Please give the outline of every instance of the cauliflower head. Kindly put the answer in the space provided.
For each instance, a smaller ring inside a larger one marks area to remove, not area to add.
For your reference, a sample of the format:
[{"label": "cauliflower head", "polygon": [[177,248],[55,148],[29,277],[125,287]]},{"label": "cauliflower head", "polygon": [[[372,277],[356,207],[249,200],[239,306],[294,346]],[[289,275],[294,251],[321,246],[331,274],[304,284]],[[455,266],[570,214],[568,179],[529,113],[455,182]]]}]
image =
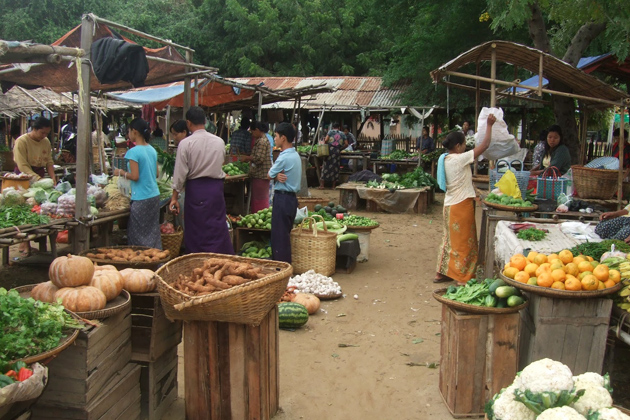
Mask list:
[{"label": "cauliflower head", "polygon": [[517,388],[513,383],[501,393],[499,397],[495,400],[493,405],[494,419],[497,420],[535,420],[536,414],[520,402],[514,399],[514,392]]},{"label": "cauliflower head", "polygon": [[584,395],[570,405],[581,414],[585,416],[592,410],[598,410],[604,408],[611,407],[613,403],[612,397],[611,396],[607,389],[602,386],[594,384],[590,382],[587,382],[582,386],[577,387],[585,390]]},{"label": "cauliflower head", "polygon": [[630,420],[630,416],[625,414],[616,408],[603,408],[594,412],[589,415],[589,419],[594,420]]},{"label": "cauliflower head", "polygon": [[547,358],[531,363],[520,373],[521,385],[520,389],[523,391],[530,391],[534,393],[572,391],[574,388],[574,382],[571,370],[565,365],[559,362]]},{"label": "cauliflower head", "polygon": [[598,386],[605,387],[606,382],[604,377],[596,373],[592,372],[586,372],[586,373],[573,377],[574,383],[576,388],[579,388],[580,386],[585,387],[587,383],[591,383]]},{"label": "cauliflower head", "polygon": [[537,420],[586,420],[586,418],[572,408],[567,406],[553,408],[546,410],[540,414],[537,418]]}]

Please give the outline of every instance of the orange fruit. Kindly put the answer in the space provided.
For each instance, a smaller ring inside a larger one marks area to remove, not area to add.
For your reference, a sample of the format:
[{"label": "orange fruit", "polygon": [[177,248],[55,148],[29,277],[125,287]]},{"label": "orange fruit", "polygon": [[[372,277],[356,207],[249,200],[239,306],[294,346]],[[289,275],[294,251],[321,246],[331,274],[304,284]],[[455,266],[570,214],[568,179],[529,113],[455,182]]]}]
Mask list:
[{"label": "orange fruit", "polygon": [[530,277],[527,282],[527,284],[532,285],[537,285],[537,277]]},{"label": "orange fruit", "polygon": [[565,264],[567,264],[573,261],[573,255],[570,250],[562,250],[558,255],[561,261]]},{"label": "orange fruit", "polygon": [[596,261],[590,261],[590,265],[591,264],[593,268],[596,268],[599,264],[600,266],[600,263]]},{"label": "orange fruit", "polygon": [[509,278],[514,279],[515,275],[520,271],[517,268],[513,267],[508,267],[503,271],[503,275]]},{"label": "orange fruit", "polygon": [[560,259],[554,259],[550,264],[550,268],[552,271],[556,269],[563,269],[564,267],[564,265]]},{"label": "orange fruit", "polygon": [[582,262],[587,261],[587,260],[584,256],[580,255],[575,257],[574,258],[572,262],[576,264],[577,265]]},{"label": "orange fruit", "polygon": [[533,262],[539,265],[539,266],[542,264],[547,263],[548,258],[547,257],[545,254],[539,253],[534,258]]},{"label": "orange fruit", "polygon": [[614,287],[617,284],[612,280],[610,279],[606,281],[605,280],[604,284],[606,288]]},{"label": "orange fruit", "polygon": [[544,272],[537,276],[537,284],[538,286],[547,287],[551,287],[551,286],[554,282],[552,275],[548,272]]},{"label": "orange fruit", "polygon": [[551,272],[549,263],[543,263],[537,268],[535,273],[537,277],[538,276],[542,273],[545,272]]},{"label": "orange fruit", "polygon": [[537,264],[533,263],[528,263],[530,264],[527,264],[523,271],[524,271],[531,276],[535,275],[536,271],[537,270],[539,266]]},{"label": "orange fruit", "polygon": [[521,254],[516,254],[510,258],[510,265],[518,269],[518,271],[522,271],[525,267],[527,264],[527,259]]},{"label": "orange fruit", "polygon": [[514,280],[523,283],[527,283],[528,280],[530,276],[527,272],[523,271],[520,271],[514,276]]},{"label": "orange fruit", "polygon": [[614,269],[610,270],[609,271],[609,280],[611,280],[615,283],[619,283],[621,279],[620,274],[621,273],[617,270]]},{"label": "orange fruit", "polygon": [[581,283],[577,278],[570,276],[572,277],[567,277],[566,282],[565,280],[564,285],[566,290],[577,291],[581,291],[582,287]]},{"label": "orange fruit", "polygon": [[578,268],[580,272],[592,271],[593,270],[593,266],[587,261],[583,261],[578,264]]},{"label": "orange fruit", "polygon": [[578,275],[578,279],[581,280],[586,276],[588,275],[592,275],[593,273],[590,271],[584,271],[586,272],[582,272]]},{"label": "orange fruit", "polygon": [[589,256],[586,256],[586,258],[587,258],[589,262],[593,262],[594,261],[593,257]]},{"label": "orange fruit", "polygon": [[582,289],[586,291],[590,291],[597,290],[599,287],[599,282],[595,276],[593,275],[587,275],[581,280],[582,288]]},{"label": "orange fruit", "polygon": [[560,282],[564,282],[566,279],[566,274],[563,269],[559,268],[554,270],[551,272],[551,275],[555,282],[559,281]]},{"label": "orange fruit", "polygon": [[600,281],[604,281],[608,280],[609,276],[609,268],[604,264],[599,264],[598,266],[594,268],[593,273],[594,276]]},{"label": "orange fruit", "polygon": [[606,288],[605,283],[601,281],[599,281],[598,286],[598,290],[601,290]]},{"label": "orange fruit", "polygon": [[555,281],[551,286],[552,289],[565,290],[565,285],[563,282],[559,281]]},{"label": "orange fruit", "polygon": [[527,256],[526,258],[529,262],[533,262],[535,257],[538,255],[538,252],[534,251],[530,251]]},{"label": "orange fruit", "polygon": [[559,258],[558,254],[552,253],[547,256],[547,261],[550,262],[556,259],[560,259]]},{"label": "orange fruit", "polygon": [[572,262],[565,265],[564,270],[566,273],[575,276],[577,276],[579,273],[578,265],[573,262]]},{"label": "orange fruit", "polygon": [[503,268],[504,272],[507,268],[510,268],[510,263],[506,263],[504,266],[504,270]]}]

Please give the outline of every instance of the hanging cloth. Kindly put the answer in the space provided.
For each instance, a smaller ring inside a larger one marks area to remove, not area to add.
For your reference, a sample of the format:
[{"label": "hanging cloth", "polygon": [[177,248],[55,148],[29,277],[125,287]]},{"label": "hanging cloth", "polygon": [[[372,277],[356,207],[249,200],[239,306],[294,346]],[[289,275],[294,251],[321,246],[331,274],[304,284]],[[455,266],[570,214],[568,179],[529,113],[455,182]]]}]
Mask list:
[{"label": "hanging cloth", "polygon": [[144,48],[140,45],[134,44],[118,39],[107,37],[96,40],[92,45],[91,50],[91,59],[94,72],[97,78],[101,84],[113,84],[122,80],[130,83],[135,87],[143,87],[149,71],[149,67]]}]

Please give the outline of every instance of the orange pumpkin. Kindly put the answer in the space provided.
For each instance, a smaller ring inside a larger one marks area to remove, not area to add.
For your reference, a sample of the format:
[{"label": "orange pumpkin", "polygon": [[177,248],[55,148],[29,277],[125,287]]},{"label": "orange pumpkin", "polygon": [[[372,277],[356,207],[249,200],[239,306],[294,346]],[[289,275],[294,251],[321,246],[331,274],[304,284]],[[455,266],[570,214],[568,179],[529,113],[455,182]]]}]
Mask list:
[{"label": "orange pumpkin", "polygon": [[31,297],[36,300],[44,302],[51,303],[55,302],[55,293],[60,289],[50,281],[36,285],[31,291]]},{"label": "orange pumpkin", "polygon": [[96,271],[89,285],[100,289],[105,295],[108,302],[119,296],[123,288],[123,279],[121,274],[116,270],[105,269]]},{"label": "orange pumpkin", "polygon": [[102,291],[95,287],[89,286],[80,286],[78,287],[66,287],[58,290],[55,295],[55,299],[61,299],[64,307],[71,311],[80,312],[85,312],[99,310],[105,308],[107,301],[105,296]]},{"label": "orange pumpkin", "polygon": [[123,288],[131,293],[145,293],[154,291],[157,286],[158,277],[153,271],[146,269],[134,269],[128,268],[120,271],[123,279]]},{"label": "orange pumpkin", "polygon": [[80,286],[89,284],[94,274],[94,266],[91,260],[85,257],[70,255],[56,258],[51,264],[49,268],[49,278],[52,283],[59,288]]},{"label": "orange pumpkin", "polygon": [[100,271],[109,270],[113,270],[118,271],[118,270],[115,266],[111,265],[102,265],[100,266],[95,263],[94,264],[94,268],[95,272]]},{"label": "orange pumpkin", "polygon": [[301,304],[306,307],[307,310],[310,316],[315,313],[319,310],[320,306],[320,299],[316,296],[312,294],[306,293],[297,293],[293,299],[293,302]]}]

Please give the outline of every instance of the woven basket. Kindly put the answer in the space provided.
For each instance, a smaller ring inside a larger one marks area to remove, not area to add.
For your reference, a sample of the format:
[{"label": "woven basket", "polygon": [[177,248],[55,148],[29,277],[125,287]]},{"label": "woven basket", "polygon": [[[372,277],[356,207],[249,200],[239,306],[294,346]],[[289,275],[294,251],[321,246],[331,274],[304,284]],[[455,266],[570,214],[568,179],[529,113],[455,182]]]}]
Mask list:
[{"label": "woven basket", "polygon": [[293,229],[290,234],[292,260],[293,270],[295,274],[300,274],[312,269],[317,273],[327,276],[329,276],[335,273],[336,257],[336,233],[328,232],[324,223],[324,231],[319,231],[315,225],[314,217],[324,218],[316,215],[303,220],[309,222],[309,231],[303,231],[302,224],[297,228]]},{"label": "woven basket", "polygon": [[[169,262],[156,272],[159,277],[158,288],[161,298],[162,305],[168,318],[172,320],[225,322],[257,326],[273,307],[285,291],[292,272],[291,265],[283,262],[262,260],[228,255],[209,253],[198,253],[182,256]],[[179,291],[170,286],[181,274],[190,275],[194,269],[203,266],[204,261],[210,258],[222,258],[237,262],[249,263],[257,267],[261,267],[268,276],[222,291],[216,292],[198,297],[194,297]],[[181,306],[176,310],[176,304]]]},{"label": "woven basket", "polygon": [[163,250],[169,250],[171,258],[173,259],[179,256],[181,246],[183,239],[183,231],[181,226],[177,226],[175,234],[161,234],[161,241]]},{"label": "woven basket", "polygon": [[579,165],[574,165],[570,168],[572,169],[573,185],[579,197],[585,199],[591,198],[596,199],[612,199],[617,190],[618,171],[612,170],[590,168]]}]

